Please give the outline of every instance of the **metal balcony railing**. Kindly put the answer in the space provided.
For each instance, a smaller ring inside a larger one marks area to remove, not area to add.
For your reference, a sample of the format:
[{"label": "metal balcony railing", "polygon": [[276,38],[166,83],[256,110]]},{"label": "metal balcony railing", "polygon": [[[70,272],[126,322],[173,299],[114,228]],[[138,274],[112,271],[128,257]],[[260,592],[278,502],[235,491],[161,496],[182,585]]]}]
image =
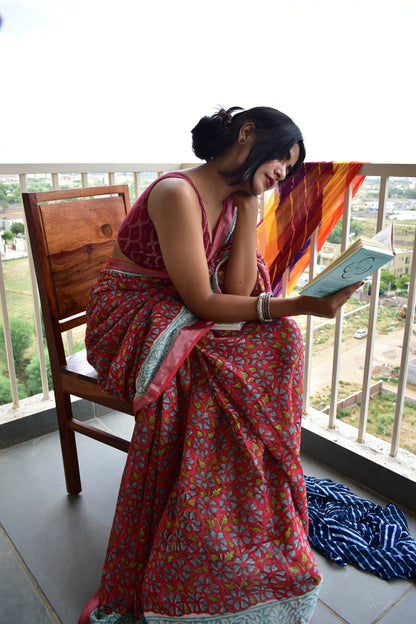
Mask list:
[{"label": "metal balcony railing", "polygon": [[[15,180],[19,180],[21,192],[30,190],[31,181],[40,177],[49,178],[51,188],[58,189],[76,174],[79,185],[85,187],[97,185],[97,176],[100,184],[130,183],[132,201],[138,196],[149,178],[168,171],[183,169],[192,165],[173,163],[116,163],[60,164],[0,164],[0,183]],[[404,328],[401,360],[392,440],[388,453],[395,458],[399,451],[399,442],[406,389],[406,383],[416,299],[415,285],[416,279],[416,236],[414,236],[413,255],[410,274],[407,314]],[[356,441],[364,445],[366,440],[367,418],[370,395],[372,363],[376,336],[375,331],[379,298],[380,270],[373,275],[369,313],[368,331],[361,398],[361,412]],[[416,165],[386,164],[364,164],[359,174],[376,177],[380,179],[376,229],[381,229],[386,219],[386,211],[390,178],[414,178],[416,185]],[[335,326],[331,386],[331,399],[326,424],[328,430],[334,429],[337,419],[338,397],[342,335],[344,314],[342,310],[336,319]],[[8,366],[13,406],[17,407],[19,402],[9,322],[10,313],[7,304],[2,264],[0,262],[0,291]],[[49,398],[41,317],[35,277],[29,249],[29,260],[36,331],[44,398]],[[311,414],[309,403],[312,358],[312,342],[315,319],[308,318],[306,329],[305,355],[304,414]],[[348,244],[352,200],[350,187],[345,195],[342,241],[343,248]],[[316,242],[318,237],[313,237],[310,270],[312,276],[317,258]],[[72,351],[72,337],[68,335],[68,350]]]}]

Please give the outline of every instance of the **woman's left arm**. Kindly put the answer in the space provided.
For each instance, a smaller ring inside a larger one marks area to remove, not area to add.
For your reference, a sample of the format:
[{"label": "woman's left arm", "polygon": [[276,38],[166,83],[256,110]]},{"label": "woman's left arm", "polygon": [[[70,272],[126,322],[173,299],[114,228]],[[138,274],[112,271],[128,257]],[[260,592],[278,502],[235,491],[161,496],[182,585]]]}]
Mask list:
[{"label": "woman's left arm", "polygon": [[249,296],[251,295],[256,284],[257,276],[256,235],[258,208],[258,198],[253,195],[249,195],[242,192],[232,194],[231,198],[237,206],[237,216],[230,254],[224,278],[224,293],[231,294]]}]

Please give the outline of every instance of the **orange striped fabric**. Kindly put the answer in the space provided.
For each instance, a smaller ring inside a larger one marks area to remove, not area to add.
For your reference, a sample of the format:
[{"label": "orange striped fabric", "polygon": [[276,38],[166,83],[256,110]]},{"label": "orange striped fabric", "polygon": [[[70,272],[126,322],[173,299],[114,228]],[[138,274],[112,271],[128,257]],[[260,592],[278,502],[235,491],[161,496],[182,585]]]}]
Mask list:
[{"label": "orange striped fabric", "polygon": [[316,163],[304,163],[298,173],[276,187],[276,191],[268,203],[263,220],[259,224],[257,230],[257,245],[268,266],[273,290],[276,295],[281,294],[283,273],[289,267],[288,294],[289,294],[308,265],[310,256],[310,239],[314,230],[319,226],[318,241],[318,250],[320,250],[331,231],[342,215],[345,191],[351,182],[353,197],[364,180],[364,176],[358,175],[363,163],[355,162],[318,162]]}]

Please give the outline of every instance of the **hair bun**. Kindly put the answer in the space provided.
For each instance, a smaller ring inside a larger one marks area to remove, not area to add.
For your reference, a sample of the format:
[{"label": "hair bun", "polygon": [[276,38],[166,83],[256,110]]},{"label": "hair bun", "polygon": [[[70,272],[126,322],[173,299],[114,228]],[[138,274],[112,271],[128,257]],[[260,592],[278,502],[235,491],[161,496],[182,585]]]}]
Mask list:
[{"label": "hair bun", "polygon": [[222,107],[218,112],[211,116],[203,116],[192,131],[192,148],[196,156],[204,160],[211,160],[217,156],[232,143],[235,137],[232,129],[233,121],[232,113],[236,110],[240,110],[237,106],[226,110]]},{"label": "hair bun", "polygon": [[213,118],[220,118],[224,124],[228,125],[228,126],[232,124],[233,120],[232,113],[233,109],[231,109],[225,110],[224,108],[220,108],[218,112],[213,115]]}]

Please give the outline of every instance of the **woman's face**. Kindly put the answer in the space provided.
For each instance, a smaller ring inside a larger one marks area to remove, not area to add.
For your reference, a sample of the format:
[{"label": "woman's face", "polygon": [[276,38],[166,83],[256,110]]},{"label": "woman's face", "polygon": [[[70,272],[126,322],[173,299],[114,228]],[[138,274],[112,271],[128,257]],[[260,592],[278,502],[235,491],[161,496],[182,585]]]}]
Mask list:
[{"label": "woman's face", "polygon": [[277,183],[285,179],[297,162],[300,155],[299,143],[295,143],[287,155],[287,156],[280,160],[276,160],[268,161],[261,165],[256,171],[253,177],[251,185],[251,190],[255,195],[259,195],[265,191],[272,189]]}]

